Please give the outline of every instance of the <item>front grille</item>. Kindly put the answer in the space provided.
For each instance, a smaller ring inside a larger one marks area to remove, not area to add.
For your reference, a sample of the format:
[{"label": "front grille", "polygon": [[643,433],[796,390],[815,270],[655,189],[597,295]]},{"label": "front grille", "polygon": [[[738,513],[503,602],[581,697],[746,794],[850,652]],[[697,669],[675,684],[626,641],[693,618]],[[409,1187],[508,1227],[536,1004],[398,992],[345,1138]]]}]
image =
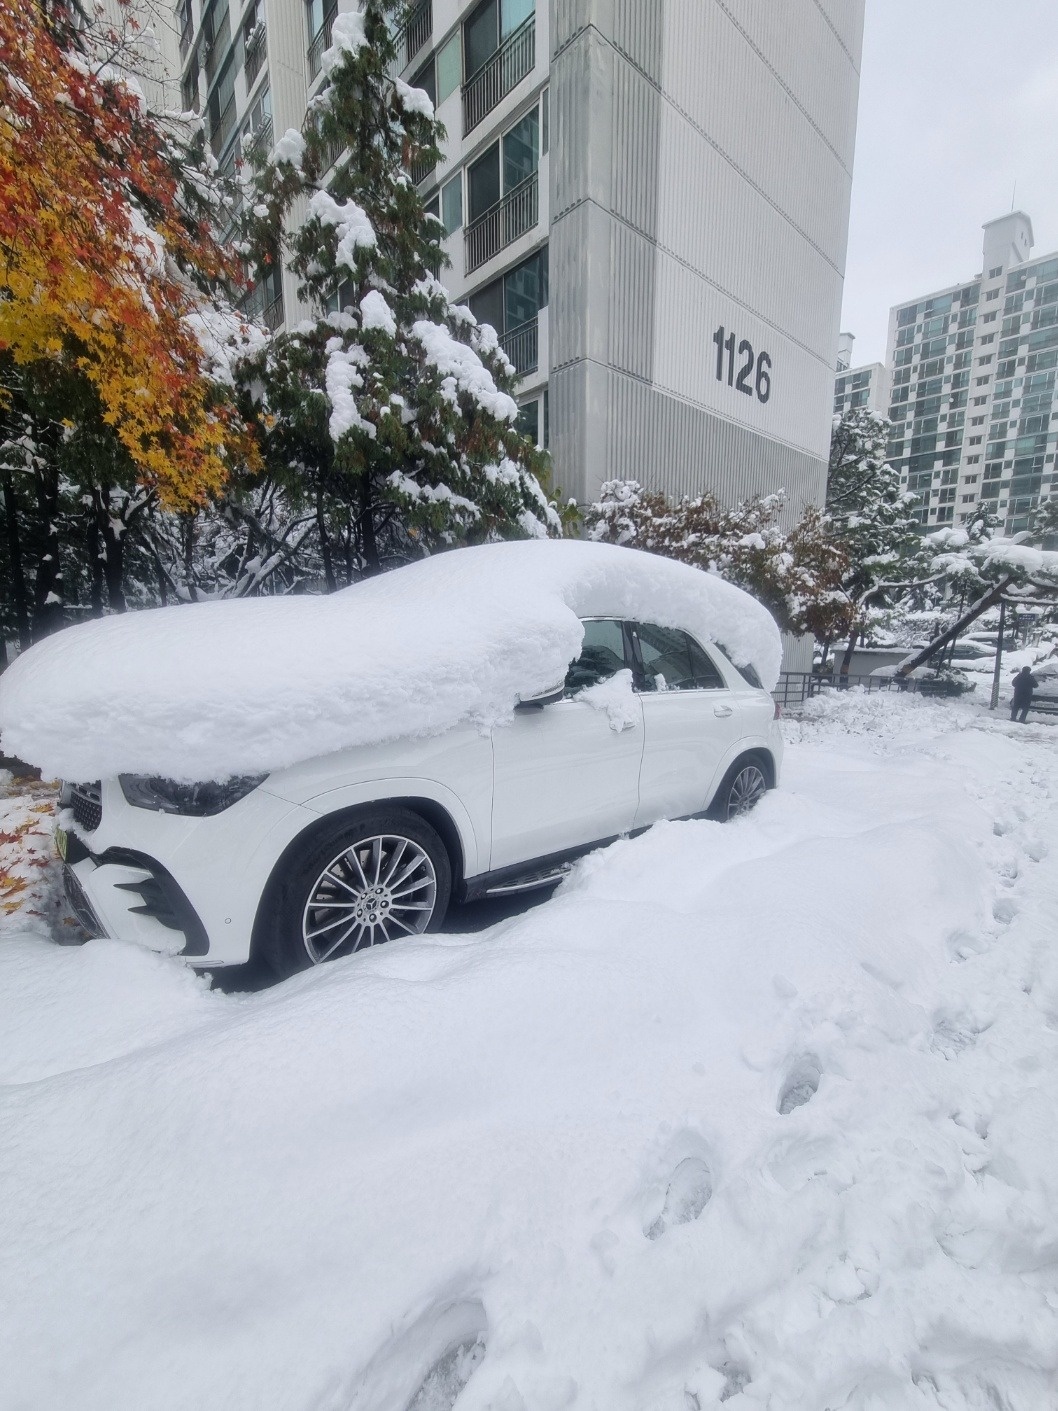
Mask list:
[{"label": "front grille", "polygon": [[70,790],[70,799],[69,804],[77,824],[86,832],[90,832],[99,827],[102,818],[101,785],[99,781],[90,783],[73,785]]}]

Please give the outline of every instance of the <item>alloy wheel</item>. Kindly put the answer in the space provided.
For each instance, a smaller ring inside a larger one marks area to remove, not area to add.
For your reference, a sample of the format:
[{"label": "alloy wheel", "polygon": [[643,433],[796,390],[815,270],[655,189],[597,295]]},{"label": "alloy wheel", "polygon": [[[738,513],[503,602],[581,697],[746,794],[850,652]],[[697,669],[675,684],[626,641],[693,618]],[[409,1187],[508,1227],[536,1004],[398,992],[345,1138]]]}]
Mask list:
[{"label": "alloy wheel", "polygon": [[728,819],[743,815],[751,810],[766,793],[767,785],[766,780],[760,768],[751,763],[742,768],[732,781],[728,795],[727,812]]},{"label": "alloy wheel", "polygon": [[437,898],[437,877],[433,862],[423,847],[409,838],[391,833],[360,839],[337,855],[323,870],[312,887],[303,911],[302,939],[312,964],[322,963],[344,949],[349,953],[402,936],[423,933],[433,915]]}]

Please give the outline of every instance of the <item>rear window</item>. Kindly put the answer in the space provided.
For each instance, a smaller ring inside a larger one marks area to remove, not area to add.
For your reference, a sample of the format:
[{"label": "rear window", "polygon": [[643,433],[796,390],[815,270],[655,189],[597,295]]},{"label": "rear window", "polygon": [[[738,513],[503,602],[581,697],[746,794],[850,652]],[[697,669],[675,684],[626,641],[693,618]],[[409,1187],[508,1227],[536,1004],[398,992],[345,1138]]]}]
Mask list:
[{"label": "rear window", "polygon": [[757,689],[764,690],[760,677],[752,665],[739,666],[734,660],[730,652],[721,643],[716,644],[730,663],[746,683]]}]

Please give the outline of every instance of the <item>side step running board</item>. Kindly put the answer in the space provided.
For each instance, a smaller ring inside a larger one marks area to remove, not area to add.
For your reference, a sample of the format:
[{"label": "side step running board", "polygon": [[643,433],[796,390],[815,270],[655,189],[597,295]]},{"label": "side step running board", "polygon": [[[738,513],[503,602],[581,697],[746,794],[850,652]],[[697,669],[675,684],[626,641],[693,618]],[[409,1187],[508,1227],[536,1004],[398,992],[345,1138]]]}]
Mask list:
[{"label": "side step running board", "polygon": [[483,893],[485,897],[492,898],[517,894],[534,890],[558,883],[570,873],[572,864],[564,863],[557,867],[541,872],[491,886]]}]

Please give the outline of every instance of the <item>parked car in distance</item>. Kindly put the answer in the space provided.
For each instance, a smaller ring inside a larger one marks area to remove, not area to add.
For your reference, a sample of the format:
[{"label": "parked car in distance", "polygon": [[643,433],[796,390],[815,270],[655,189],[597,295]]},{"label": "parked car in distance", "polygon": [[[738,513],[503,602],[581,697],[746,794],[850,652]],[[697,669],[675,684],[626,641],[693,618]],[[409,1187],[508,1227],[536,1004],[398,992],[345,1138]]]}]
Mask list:
[{"label": "parked car in distance", "polygon": [[[436,735],[344,749],[269,773],[195,784],[133,774],[64,786],[60,850],[65,849],[68,894],[83,923],[94,933],[122,937],[207,967],[237,964],[259,955],[280,975],[439,925],[451,899],[468,900],[551,885],[578,855],[664,818],[704,815],[727,819],[743,814],[778,782],[783,749],[776,708],[750,668],[736,668],[723,650],[677,628],[615,616],[585,619],[583,649],[555,689],[519,703],[512,721],[484,730],[469,723]],[[602,702],[588,689],[608,682]]]}]

